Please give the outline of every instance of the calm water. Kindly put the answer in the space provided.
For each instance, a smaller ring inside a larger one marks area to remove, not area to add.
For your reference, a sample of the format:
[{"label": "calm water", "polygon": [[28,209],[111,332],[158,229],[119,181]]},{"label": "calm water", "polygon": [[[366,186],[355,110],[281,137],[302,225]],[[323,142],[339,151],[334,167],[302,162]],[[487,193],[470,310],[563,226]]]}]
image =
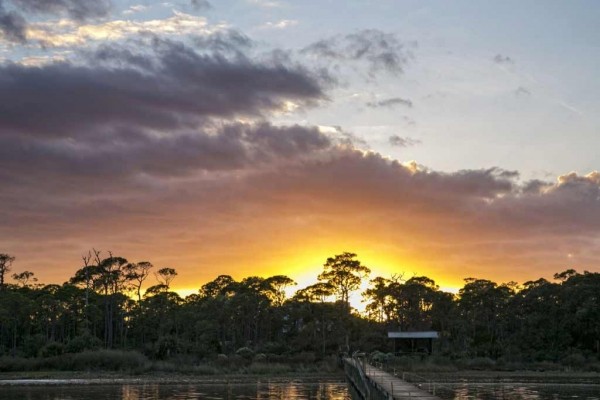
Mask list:
[{"label": "calm water", "polygon": [[600,400],[600,385],[578,384],[579,385],[562,384],[516,383],[506,383],[501,385],[495,384],[466,384],[450,385],[454,393],[450,396],[444,393],[444,399],[465,400],[477,399],[480,400],[568,400]]},{"label": "calm water", "polygon": [[[292,381],[288,382],[261,382],[237,384],[140,384],[94,385],[42,386],[0,386],[0,400],[141,400],[218,399],[235,400],[239,399],[254,400],[278,399],[285,400],[352,400],[345,382],[341,381],[308,382],[303,381]],[[469,400],[600,400],[600,384],[562,384],[516,383],[494,384],[454,383],[445,385],[452,388],[453,393],[446,392],[442,394],[443,399]]]},{"label": "calm water", "polygon": [[351,400],[345,381],[331,382],[297,382],[293,381],[281,383],[258,382],[249,384],[189,384],[185,385],[153,384],[92,385],[88,386],[75,385],[67,386],[16,386],[12,387],[0,386],[0,400],[141,400],[218,399],[235,400],[239,399],[256,400],[278,399],[285,400]]}]

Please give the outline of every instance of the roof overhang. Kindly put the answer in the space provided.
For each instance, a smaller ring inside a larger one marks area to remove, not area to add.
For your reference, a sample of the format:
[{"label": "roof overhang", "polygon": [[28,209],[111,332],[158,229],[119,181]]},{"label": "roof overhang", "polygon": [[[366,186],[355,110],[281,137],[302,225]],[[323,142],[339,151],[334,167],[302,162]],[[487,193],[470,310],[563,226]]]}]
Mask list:
[{"label": "roof overhang", "polygon": [[388,338],[407,339],[439,339],[439,332],[435,331],[429,331],[407,332],[402,331],[400,332],[388,332]]}]

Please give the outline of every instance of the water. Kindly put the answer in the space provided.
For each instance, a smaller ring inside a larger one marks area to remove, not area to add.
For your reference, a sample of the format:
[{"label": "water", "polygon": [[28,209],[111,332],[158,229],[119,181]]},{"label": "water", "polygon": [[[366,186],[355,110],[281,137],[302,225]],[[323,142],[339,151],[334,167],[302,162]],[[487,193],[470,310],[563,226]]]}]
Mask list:
[{"label": "water", "polygon": [[443,398],[457,400],[470,400],[474,399],[481,400],[568,400],[600,400],[600,384],[596,385],[584,384],[553,384],[531,383],[507,382],[502,384],[461,383],[463,384],[450,385],[454,392],[451,396],[444,395]]},{"label": "water", "polygon": [[281,382],[265,382],[221,384],[144,384],[96,385],[9,386],[0,386],[0,399],[5,400],[159,400],[178,400],[182,399],[191,400],[199,399],[248,400],[265,400],[270,399],[293,400],[351,400],[346,384],[343,380],[341,381],[305,382],[301,381]]},{"label": "water", "polygon": [[[265,380],[250,383],[214,384],[199,383],[181,384],[165,384],[147,383],[143,384],[73,385],[0,386],[0,400],[178,400],[182,399],[191,400],[199,399],[214,400],[266,400],[270,399],[287,400],[352,400],[344,380],[312,381],[297,380],[272,382]],[[600,400],[600,384],[582,384],[526,382],[480,383],[470,382],[443,383],[453,391],[441,393],[443,399],[464,400]]]},{"label": "water", "polygon": [[445,400],[600,400],[600,374],[566,375],[557,374],[549,375],[530,373],[521,374],[515,373],[491,372],[487,373],[467,372],[462,374],[426,373],[419,375],[412,373],[406,373],[405,377],[416,385],[420,385],[425,391],[432,386],[436,386],[436,395]]}]

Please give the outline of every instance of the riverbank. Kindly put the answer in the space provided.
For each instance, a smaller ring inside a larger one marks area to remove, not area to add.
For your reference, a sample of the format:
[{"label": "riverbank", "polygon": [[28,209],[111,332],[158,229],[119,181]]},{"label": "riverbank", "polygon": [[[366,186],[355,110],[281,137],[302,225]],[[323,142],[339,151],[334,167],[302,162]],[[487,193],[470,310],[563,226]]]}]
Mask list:
[{"label": "riverbank", "polygon": [[229,384],[240,384],[267,381],[273,383],[287,383],[293,381],[328,381],[337,382],[345,380],[343,370],[325,373],[321,372],[303,373],[299,372],[282,375],[239,374],[207,375],[200,375],[176,373],[161,373],[151,372],[140,374],[105,372],[57,371],[33,371],[17,373],[0,373],[0,386],[14,386],[45,385],[49,386],[76,385],[152,384],[214,384],[218,385]]},{"label": "riverbank", "polygon": [[304,380],[323,379],[330,379],[334,380],[343,379],[344,375],[342,369],[313,370],[285,368],[273,366],[265,366],[260,373],[253,373],[248,370],[236,371],[226,371],[210,374],[196,373],[191,366],[185,371],[170,372],[149,370],[145,371],[62,371],[50,370],[32,371],[0,372],[0,385],[13,384],[43,383],[50,384],[97,384],[150,382],[155,383],[188,383],[192,382],[205,383],[222,383],[233,382],[238,383],[250,382],[267,378],[271,381],[275,382],[279,381],[286,382],[292,379]]}]

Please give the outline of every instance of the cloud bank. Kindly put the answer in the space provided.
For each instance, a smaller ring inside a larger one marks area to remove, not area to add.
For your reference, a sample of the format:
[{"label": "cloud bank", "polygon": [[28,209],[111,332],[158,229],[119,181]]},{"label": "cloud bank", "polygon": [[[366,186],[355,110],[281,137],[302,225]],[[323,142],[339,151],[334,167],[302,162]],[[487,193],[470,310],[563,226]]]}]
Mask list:
[{"label": "cloud bank", "polygon": [[[199,20],[179,15],[180,20],[206,27],[206,31],[182,41],[166,34],[172,22],[164,20],[149,33],[137,26],[107,22],[89,25],[119,33],[119,40],[77,52],[73,57],[31,65],[7,62],[0,65],[0,205],[2,251],[14,254],[43,279],[58,281],[74,270],[68,263],[91,245],[133,258],[148,259],[178,268],[183,276],[201,283],[219,273],[246,274],[265,273],[312,251],[321,255],[347,250],[374,256],[388,253],[387,267],[413,269],[449,281],[492,271],[498,279],[520,277],[527,279],[552,274],[574,262],[589,268],[600,262],[600,173],[568,173],[553,181],[522,181],[518,172],[493,167],[450,172],[432,170],[415,162],[403,163],[376,152],[358,149],[357,139],[340,128],[331,133],[310,124],[277,123],[277,117],[290,110],[317,107],[327,101],[333,81],[318,66],[286,57],[284,51],[252,56],[253,42],[240,32],[211,28]],[[372,73],[401,74],[411,54],[395,36],[374,29],[326,39],[305,47],[301,54],[334,63],[356,62]],[[62,14],[81,19],[102,17],[109,7],[108,2],[95,5],[72,1],[40,2],[16,1],[0,13],[4,35],[20,23],[18,12]],[[372,102],[371,107],[413,106],[411,101],[398,97]],[[413,139],[396,135],[389,137],[389,145],[405,147],[419,143]],[[67,40],[64,32],[55,30],[55,40]],[[18,28],[11,35],[19,41]]]}]

